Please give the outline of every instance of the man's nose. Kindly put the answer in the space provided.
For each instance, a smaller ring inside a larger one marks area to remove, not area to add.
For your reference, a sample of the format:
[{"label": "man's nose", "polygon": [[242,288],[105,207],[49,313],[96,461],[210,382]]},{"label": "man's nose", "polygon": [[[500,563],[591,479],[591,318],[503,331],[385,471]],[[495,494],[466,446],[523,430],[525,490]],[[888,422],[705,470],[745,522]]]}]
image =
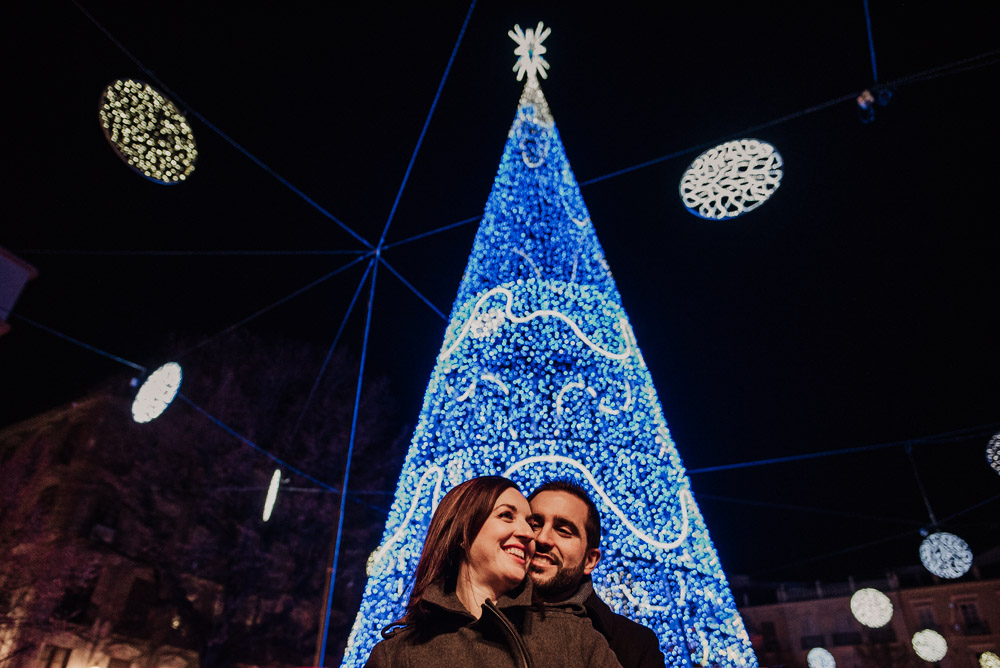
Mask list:
[{"label": "man's nose", "polygon": [[536,543],[540,549],[543,545],[550,548],[553,544],[551,528],[544,526],[535,534]]}]

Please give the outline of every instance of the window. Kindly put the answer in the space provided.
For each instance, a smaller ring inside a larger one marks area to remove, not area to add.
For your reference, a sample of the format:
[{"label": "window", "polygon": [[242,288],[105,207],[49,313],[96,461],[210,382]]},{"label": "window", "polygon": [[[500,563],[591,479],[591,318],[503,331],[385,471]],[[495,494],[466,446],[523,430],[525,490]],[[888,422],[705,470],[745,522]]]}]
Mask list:
[{"label": "window", "polygon": [[142,635],[146,629],[150,609],[156,601],[158,592],[154,583],[137,577],[133,582],[130,592],[116,629],[120,633],[138,636]]},{"label": "window", "polygon": [[72,649],[60,647],[49,644],[41,654],[40,668],[66,668]]},{"label": "window", "polygon": [[808,650],[817,647],[825,647],[825,637],[821,634],[816,635],[803,635],[801,638],[801,648],[804,650]]},{"label": "window", "polygon": [[962,628],[965,635],[988,635],[990,632],[988,624],[981,619],[976,601],[971,599],[959,601],[955,604],[960,613],[962,622]]},{"label": "window", "polygon": [[833,633],[833,644],[836,646],[860,645],[862,641],[860,632],[854,631],[846,631],[844,632],[837,632]]},{"label": "window", "polygon": [[929,605],[922,605],[915,608],[918,620],[918,625],[920,629],[937,629],[937,625],[934,617],[933,608]]},{"label": "window", "polygon": [[780,649],[775,624],[773,621],[760,622],[760,631],[763,642],[763,650],[766,652],[776,652]]}]

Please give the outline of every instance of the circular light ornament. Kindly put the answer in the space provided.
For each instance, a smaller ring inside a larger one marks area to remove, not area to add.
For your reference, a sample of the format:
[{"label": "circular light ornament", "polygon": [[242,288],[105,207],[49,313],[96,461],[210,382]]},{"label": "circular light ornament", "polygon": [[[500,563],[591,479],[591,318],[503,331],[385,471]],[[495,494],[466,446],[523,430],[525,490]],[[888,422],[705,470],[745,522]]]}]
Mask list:
[{"label": "circular light ornament", "polygon": [[999,656],[993,652],[988,651],[981,654],[979,658],[979,664],[980,668],[1000,668],[1000,656]]},{"label": "circular light ornament", "polygon": [[1000,475],[1000,432],[997,432],[991,439],[988,444],[986,452],[988,464]]},{"label": "circular light ornament", "polygon": [[855,592],[851,598],[850,605],[852,613],[861,624],[871,628],[880,628],[889,623],[893,614],[893,606],[888,596],[879,590],[872,588],[865,588]]},{"label": "circular light ornament", "polygon": [[182,381],[182,369],[177,363],[171,362],[160,367],[153,372],[140,387],[132,404],[132,417],[138,423],[146,423],[160,416],[176,396]]},{"label": "circular light ornament", "polygon": [[102,92],[99,117],[105,136],[119,157],[134,170],[153,181],[169,185],[184,181],[194,170],[197,153],[194,135],[186,119],[171,101],[147,84],[131,79],[115,81]]},{"label": "circular light ornament", "polygon": [[931,663],[935,663],[943,659],[947,652],[947,643],[944,637],[935,631],[930,629],[925,629],[914,634],[912,638],[912,645],[915,652],[920,658]]},{"label": "circular light ornament", "polygon": [[922,563],[929,572],[940,577],[952,579],[960,577],[966,573],[972,565],[973,555],[967,543],[956,535],[946,532],[936,532],[926,537],[920,545],[919,554]]},{"label": "circular light ornament", "polygon": [[705,219],[720,220],[737,217],[758,207],[768,199],[780,185],[783,161],[779,153],[770,143],[748,138],[724,143],[709,150],[696,157],[682,177],[679,189],[684,206],[693,214]]},{"label": "circular light ornament", "polygon": [[836,664],[834,657],[829,651],[823,648],[812,648],[807,654],[807,663],[809,668],[835,668]]}]

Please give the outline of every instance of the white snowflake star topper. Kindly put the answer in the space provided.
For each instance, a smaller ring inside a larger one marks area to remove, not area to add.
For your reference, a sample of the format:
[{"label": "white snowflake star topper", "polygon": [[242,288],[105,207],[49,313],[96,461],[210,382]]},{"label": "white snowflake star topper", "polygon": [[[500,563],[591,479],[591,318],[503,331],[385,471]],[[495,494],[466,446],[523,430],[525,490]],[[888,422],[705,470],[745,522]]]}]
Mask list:
[{"label": "white snowflake star topper", "polygon": [[517,74],[517,80],[521,81],[527,72],[529,80],[535,79],[537,73],[543,78],[547,78],[546,70],[550,67],[542,56],[547,50],[542,44],[543,40],[551,33],[551,28],[545,28],[541,20],[534,30],[530,28],[524,31],[516,24],[508,34],[518,45],[514,52],[518,59],[513,69]]}]

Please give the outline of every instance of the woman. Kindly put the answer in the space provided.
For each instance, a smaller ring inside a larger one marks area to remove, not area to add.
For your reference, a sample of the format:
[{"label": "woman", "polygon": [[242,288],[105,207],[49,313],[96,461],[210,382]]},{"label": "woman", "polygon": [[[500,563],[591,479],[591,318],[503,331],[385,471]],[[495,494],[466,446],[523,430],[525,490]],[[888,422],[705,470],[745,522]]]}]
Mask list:
[{"label": "woman", "polygon": [[455,487],[444,496],[431,520],[406,612],[400,620],[383,631],[384,640],[374,647],[366,667],[405,666],[508,666],[545,668],[559,666],[615,667],[620,666],[604,638],[592,626],[580,604],[534,604],[527,569],[535,549],[534,534],[527,522],[531,507],[510,479],[489,476],[472,479]]}]

